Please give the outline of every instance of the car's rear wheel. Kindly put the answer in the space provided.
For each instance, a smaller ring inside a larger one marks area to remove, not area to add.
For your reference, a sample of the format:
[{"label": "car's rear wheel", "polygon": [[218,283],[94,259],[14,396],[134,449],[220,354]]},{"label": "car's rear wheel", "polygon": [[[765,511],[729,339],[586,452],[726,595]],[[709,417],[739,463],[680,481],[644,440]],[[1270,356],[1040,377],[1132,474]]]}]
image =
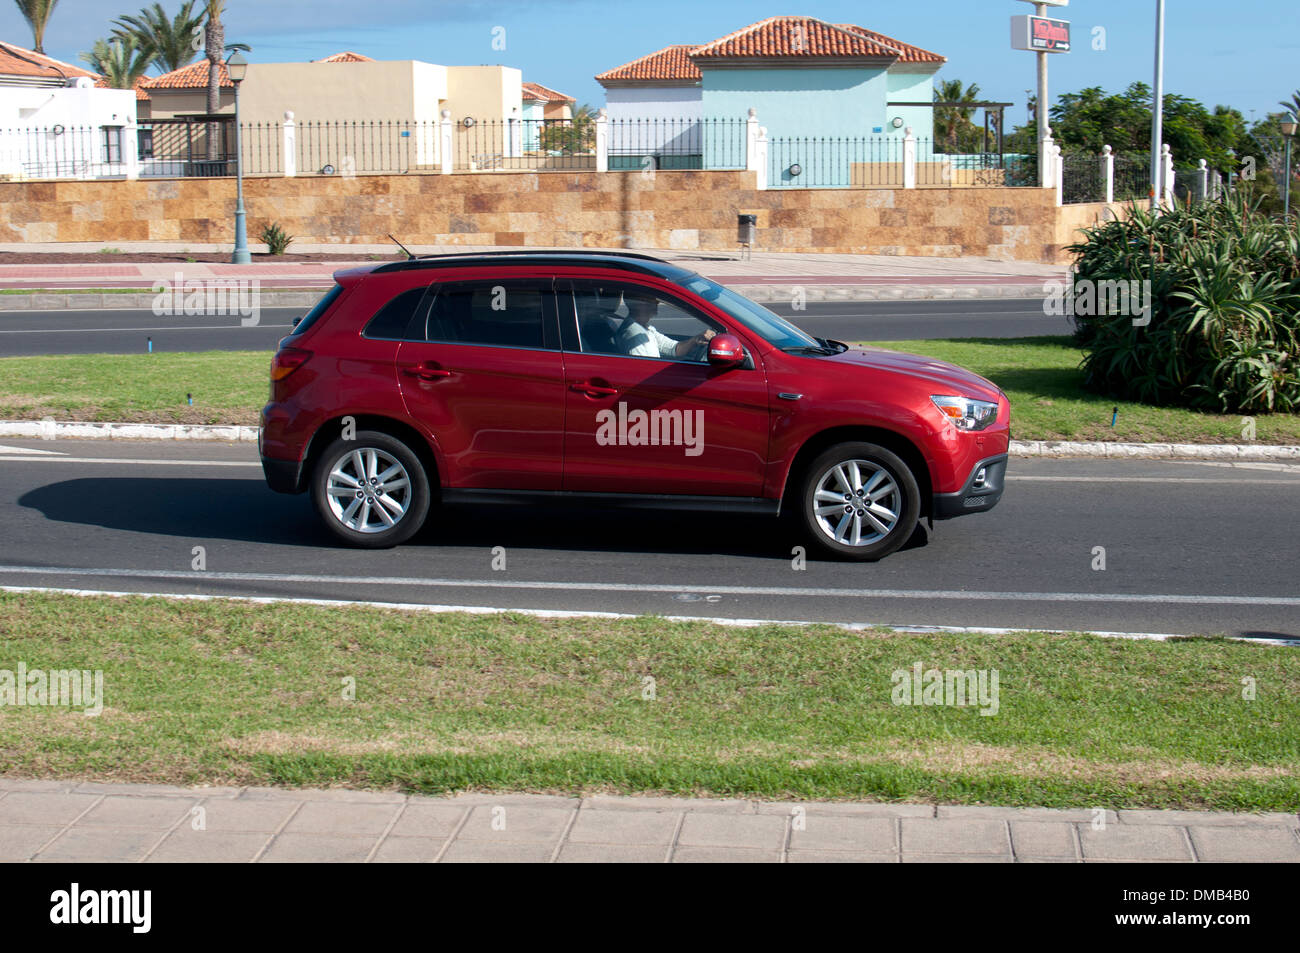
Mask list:
[{"label": "car's rear wheel", "polygon": [[396,545],[408,539],[419,530],[427,515],[430,503],[429,482],[423,466],[414,452],[397,438],[378,431],[361,431],[352,440],[336,439],[319,457],[312,477],[312,496],[318,511],[327,526],[336,536],[352,545],[365,548],[383,548]]},{"label": "car's rear wheel", "polygon": [[895,454],[886,448],[866,442],[847,442],[833,446],[814,459],[806,470],[800,497],[800,518],[809,540],[823,553],[843,558],[866,561],[879,559],[895,551],[911,537],[920,514],[920,493],[916,479],[906,464]]}]

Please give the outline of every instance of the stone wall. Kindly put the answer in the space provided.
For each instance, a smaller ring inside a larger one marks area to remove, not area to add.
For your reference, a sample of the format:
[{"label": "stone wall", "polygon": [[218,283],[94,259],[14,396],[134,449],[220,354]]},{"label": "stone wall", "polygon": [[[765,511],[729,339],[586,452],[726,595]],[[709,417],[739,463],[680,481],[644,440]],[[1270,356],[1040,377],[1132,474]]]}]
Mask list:
[{"label": "stone wall", "polygon": [[[975,257],[1059,263],[1078,226],[1098,220],[1105,206],[1055,207],[1052,190],[989,188],[916,189],[755,190],[752,172],[661,171],[654,174],[568,172],[245,179],[249,239],[255,243],[263,225],[274,220],[301,242],[379,244],[391,233],[407,244],[578,247],[638,247],[734,251],[738,213],[757,214],[760,251]],[[235,183],[229,179],[180,179],[176,180],[0,183],[0,242],[232,242]]]}]

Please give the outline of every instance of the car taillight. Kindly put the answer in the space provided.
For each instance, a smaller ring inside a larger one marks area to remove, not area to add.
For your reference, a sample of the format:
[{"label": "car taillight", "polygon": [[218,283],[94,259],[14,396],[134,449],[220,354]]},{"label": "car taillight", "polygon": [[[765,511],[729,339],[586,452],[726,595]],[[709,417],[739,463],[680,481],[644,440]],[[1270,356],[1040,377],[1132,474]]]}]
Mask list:
[{"label": "car taillight", "polygon": [[271,378],[272,382],[283,380],[304,364],[312,356],[312,352],[303,349],[290,347],[283,347],[275,353],[271,365]]}]

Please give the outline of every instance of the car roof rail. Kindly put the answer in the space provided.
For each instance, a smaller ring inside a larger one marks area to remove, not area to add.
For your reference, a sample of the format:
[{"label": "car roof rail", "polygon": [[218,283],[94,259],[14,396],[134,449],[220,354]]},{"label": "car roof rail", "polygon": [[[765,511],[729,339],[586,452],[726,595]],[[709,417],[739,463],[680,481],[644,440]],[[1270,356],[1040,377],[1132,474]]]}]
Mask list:
[{"label": "car roof rail", "polygon": [[672,268],[676,267],[662,258],[642,253],[614,251],[545,249],[521,249],[474,252],[445,253],[419,256],[409,259],[384,263],[375,268],[373,272],[385,272],[472,262],[476,260],[531,259],[550,262],[567,260],[572,261],[642,261]]}]

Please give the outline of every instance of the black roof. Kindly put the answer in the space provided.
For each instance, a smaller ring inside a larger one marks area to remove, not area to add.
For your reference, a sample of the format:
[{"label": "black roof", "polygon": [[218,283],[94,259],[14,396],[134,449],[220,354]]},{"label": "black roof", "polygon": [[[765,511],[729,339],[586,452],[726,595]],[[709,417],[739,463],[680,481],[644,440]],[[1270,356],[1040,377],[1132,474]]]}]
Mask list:
[{"label": "black roof", "polygon": [[423,256],[379,266],[371,273],[500,264],[559,267],[612,268],[649,274],[673,281],[688,277],[695,273],[650,255],[628,252],[592,251],[492,251],[487,252],[458,253]]}]

